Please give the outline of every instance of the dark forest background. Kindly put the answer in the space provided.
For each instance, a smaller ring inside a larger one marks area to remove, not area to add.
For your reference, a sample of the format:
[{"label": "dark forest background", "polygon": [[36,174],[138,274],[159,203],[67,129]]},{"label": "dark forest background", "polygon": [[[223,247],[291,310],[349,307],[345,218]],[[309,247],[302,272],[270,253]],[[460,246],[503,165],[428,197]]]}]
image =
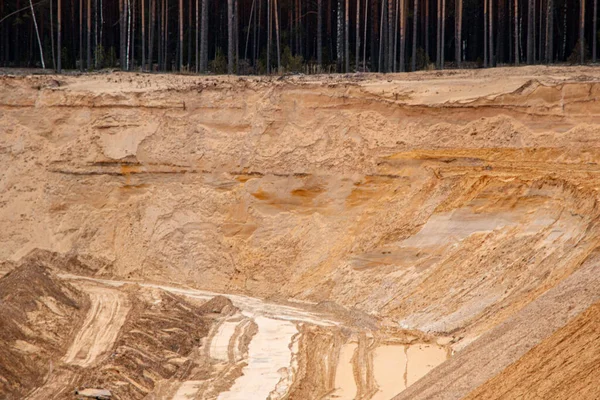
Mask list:
[{"label": "dark forest background", "polygon": [[252,74],[375,71],[388,72],[461,67],[468,68],[525,63],[529,64],[562,62],[583,63],[596,61],[598,31],[597,22],[597,0],[0,0],[0,66],[90,70],[112,67],[128,70],[169,71]]}]

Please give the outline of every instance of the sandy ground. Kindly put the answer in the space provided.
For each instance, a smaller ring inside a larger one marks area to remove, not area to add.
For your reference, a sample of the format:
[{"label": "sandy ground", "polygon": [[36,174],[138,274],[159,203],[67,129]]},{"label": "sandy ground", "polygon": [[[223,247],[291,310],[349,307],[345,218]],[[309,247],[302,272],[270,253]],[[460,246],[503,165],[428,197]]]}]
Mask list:
[{"label": "sandy ground", "polygon": [[[224,294],[242,311],[226,318],[214,328],[214,334],[209,334],[209,342],[205,344],[209,357],[222,365],[221,369],[228,370],[229,365],[243,365],[240,376],[230,381],[229,388],[219,392],[214,383],[210,384],[213,389],[207,390],[207,381],[189,380],[180,383],[173,395],[172,399],[200,398],[210,398],[216,389],[219,399],[273,399],[286,397],[296,378],[299,363],[306,356],[300,353],[298,342],[301,336],[298,324],[337,328],[343,323],[334,321],[331,315],[321,315],[306,309],[272,303],[242,296]],[[98,279],[62,273],[62,278],[73,282],[79,288],[90,295],[92,305],[83,327],[76,337],[65,358],[66,362],[88,367],[102,354],[111,348],[129,308],[124,304],[123,293],[118,289],[128,282]],[[377,390],[363,398],[383,399],[397,393],[446,359],[448,350],[436,345],[413,345],[407,346],[383,344],[372,348],[372,364],[371,373]],[[354,369],[361,368],[357,343],[343,344],[338,360],[332,360],[335,373],[332,398],[354,398],[360,384],[355,381]],[[215,294],[193,289],[185,289],[140,282],[136,282],[138,286],[167,291],[195,299],[212,299]],[[240,344],[252,324],[256,324],[246,349]],[[227,386],[224,372],[220,374],[223,385]],[[399,371],[395,366],[403,366]],[[331,356],[322,354],[326,358]]]},{"label": "sandy ground", "polygon": [[85,367],[92,365],[97,358],[105,352],[110,351],[127,316],[129,309],[126,296],[122,293],[116,290],[111,290],[101,286],[88,286],[80,289],[89,295],[91,302],[91,307],[81,329],[75,338],[65,357],[64,362]]},{"label": "sandy ground", "polygon": [[[277,373],[265,370],[269,384],[256,389],[276,397],[287,390],[290,398],[326,397],[337,393],[364,399],[391,392],[392,376],[371,363],[398,365],[398,356],[387,360],[380,346],[410,346],[406,354],[422,349],[427,356],[409,364],[397,390],[414,381],[401,395],[405,398],[462,398],[502,373],[596,302],[597,285],[588,263],[599,243],[600,72],[594,67],[535,67],[383,75],[297,76],[281,78],[159,75],[122,73],[66,76],[0,76],[0,273],[11,270],[21,259],[35,258],[46,251],[63,272],[94,278],[144,282],[143,290],[174,294],[191,301],[205,301],[216,294],[226,294],[254,328],[247,331],[227,315],[206,324],[210,333],[189,357],[174,357],[167,370],[184,359],[195,366],[177,379],[167,379],[154,395],[167,398],[196,390],[196,397],[215,398],[232,390],[258,367],[249,354],[261,355],[261,338],[272,338],[277,347]],[[95,348],[87,333],[72,368],[84,368],[107,361],[101,355],[113,338]],[[352,372],[355,385],[348,381],[348,343],[355,343]],[[426,346],[437,343],[453,355],[448,361]],[[149,382],[136,381],[140,393],[152,392]],[[188,340],[173,331],[164,331],[169,340]],[[117,291],[125,290],[122,283],[99,282]],[[97,307],[108,319],[117,310]],[[32,350],[28,341],[10,345]],[[282,328],[280,338],[269,332],[275,326]],[[440,362],[439,366],[415,383],[420,375]],[[131,334],[126,321],[119,334]],[[583,388],[573,395],[593,393]],[[544,379],[531,378],[542,388]],[[27,315],[34,321],[40,310]]]}]

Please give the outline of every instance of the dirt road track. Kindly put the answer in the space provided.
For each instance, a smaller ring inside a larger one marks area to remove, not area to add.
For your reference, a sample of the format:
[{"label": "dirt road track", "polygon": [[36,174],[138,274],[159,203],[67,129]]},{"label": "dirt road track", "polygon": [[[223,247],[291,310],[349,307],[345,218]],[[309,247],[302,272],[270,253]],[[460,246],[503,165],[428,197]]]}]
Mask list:
[{"label": "dirt road track", "polygon": [[102,354],[109,350],[115,341],[122,326],[125,321],[129,307],[125,295],[121,292],[101,286],[87,284],[82,287],[85,292],[89,294],[92,305],[83,325],[69,349],[64,359],[66,363],[73,364],[86,367],[94,363],[98,358]]}]

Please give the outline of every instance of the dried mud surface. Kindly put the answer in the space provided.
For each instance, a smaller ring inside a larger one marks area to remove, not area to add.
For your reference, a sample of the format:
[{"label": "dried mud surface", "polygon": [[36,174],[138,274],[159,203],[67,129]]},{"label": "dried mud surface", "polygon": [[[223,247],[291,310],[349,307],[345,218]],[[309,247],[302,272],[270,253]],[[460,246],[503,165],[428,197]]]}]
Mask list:
[{"label": "dried mud surface", "polygon": [[[256,398],[407,398],[455,399],[490,394],[527,397],[525,392],[553,397],[592,398],[599,393],[587,378],[585,362],[571,362],[568,342],[578,349],[592,342],[596,320],[588,315],[598,301],[597,252],[599,241],[600,72],[590,67],[527,67],[476,71],[423,72],[415,74],[264,78],[203,77],[117,73],[75,76],[0,76],[0,275],[33,262],[46,266],[81,296],[78,324],[92,330],[77,340],[78,331],[64,333],[60,341],[66,359],[58,381],[73,386],[91,365],[108,365],[107,354],[136,343],[129,329],[140,314],[153,321],[151,292],[167,304],[171,295],[196,307],[222,293],[231,303],[231,311],[216,314],[198,310],[200,320],[182,321],[199,328],[179,327],[200,341],[175,358],[187,358],[192,368],[166,372],[144,358],[134,360],[153,372],[141,379],[129,368],[120,382],[115,375],[96,375],[90,383],[128,382],[112,389],[122,397],[238,398],[251,386]],[[557,363],[527,375],[528,386],[510,381],[550,357]],[[268,350],[271,343],[273,371],[256,363]],[[110,333],[96,340],[94,324],[105,320]],[[568,347],[560,351],[547,344],[558,338]],[[573,392],[565,388],[573,381],[583,382]],[[570,334],[580,323],[583,337]],[[447,355],[429,354],[428,345]],[[166,314],[181,312],[175,304]],[[124,283],[139,283],[134,291]],[[172,334],[171,340],[191,340]]]}]

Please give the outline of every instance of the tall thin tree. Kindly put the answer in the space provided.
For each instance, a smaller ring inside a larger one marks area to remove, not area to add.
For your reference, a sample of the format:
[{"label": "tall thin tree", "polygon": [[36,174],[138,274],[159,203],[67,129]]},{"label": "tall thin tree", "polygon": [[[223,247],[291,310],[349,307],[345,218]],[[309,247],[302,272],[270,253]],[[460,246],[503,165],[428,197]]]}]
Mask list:
[{"label": "tall thin tree", "polygon": [[53,0],[50,0],[50,5],[49,3],[50,11],[50,26],[51,46],[51,50],[53,66],[53,69],[57,69],[55,54],[54,32],[53,9]]},{"label": "tall thin tree", "polygon": [[336,45],[337,51],[337,59],[338,71],[342,71],[343,66],[344,46],[344,32],[343,5],[342,0],[338,0],[337,3],[337,47]]},{"label": "tall thin tree", "polygon": [[594,0],[593,7],[593,33],[592,38],[593,36],[592,51],[592,59],[595,64],[597,60],[597,35],[598,37],[597,30],[597,24],[598,0]]},{"label": "tall thin tree", "polygon": [[360,48],[360,4],[361,0],[356,0],[356,41],[355,46],[356,44],[355,57],[355,71],[358,72],[359,70]]},{"label": "tall thin tree", "polygon": [[519,47],[520,49],[520,40],[519,17],[519,0],[514,0],[514,56],[515,64],[518,65],[520,64]]},{"label": "tall thin tree", "polygon": [[400,66],[400,71],[404,73],[406,66],[405,56],[406,50],[407,14],[407,0],[400,0],[400,14],[401,12],[400,19],[400,46],[399,50],[400,54],[399,60]]},{"label": "tall thin tree", "polygon": [[441,0],[437,0],[437,18],[436,31],[437,35],[436,46],[436,63],[438,69],[442,69],[441,49],[442,49],[442,37],[441,33],[442,29],[442,12],[441,10],[442,4]]},{"label": "tall thin tree", "polygon": [[156,28],[156,0],[150,0],[149,18],[148,53],[148,59],[147,61],[148,65],[147,70],[152,71],[153,69],[153,59],[154,39],[154,35]]},{"label": "tall thin tree", "polygon": [[145,4],[146,0],[140,0],[141,6],[141,45],[142,55],[141,66],[142,70],[145,70],[146,66],[146,51],[145,28],[145,18],[146,20],[145,11]]},{"label": "tall thin tree", "polygon": [[94,60],[94,65],[97,70],[99,68],[98,49],[98,21],[99,17],[98,0],[94,0],[94,25],[93,23],[94,29],[94,48],[95,50],[93,54]]},{"label": "tall thin tree", "polygon": [[320,71],[322,67],[322,35],[323,23],[322,18],[323,20],[322,0],[317,0],[317,63]]},{"label": "tall thin tree", "polygon": [[535,4],[535,0],[528,0],[528,12],[527,35],[527,64],[534,64],[534,56],[535,52],[534,47],[535,46],[534,41],[534,31],[535,21],[534,16]]},{"label": "tall thin tree", "polygon": [[547,63],[553,63],[553,53],[554,49],[553,45],[554,27],[553,23],[554,23],[553,19],[554,15],[553,9],[554,9],[553,0],[547,0],[546,31],[546,59]]},{"label": "tall thin tree", "polygon": [[[585,32],[585,0],[580,0],[580,25],[579,30],[580,52],[580,63],[583,64],[585,63],[585,36],[584,38]],[[596,32],[593,33],[596,34]]]},{"label": "tall thin tree", "polygon": [[345,9],[344,16],[345,14],[344,33],[344,49],[345,57],[344,55],[345,63],[345,71],[347,74],[350,70],[349,37],[350,23],[349,19],[350,15],[349,0],[345,0]]},{"label": "tall thin tree", "polygon": [[432,57],[431,56],[430,53],[430,26],[429,22],[430,16],[429,18],[430,9],[429,0],[425,0],[425,23],[424,21],[425,27],[425,54],[426,52],[428,58]]},{"label": "tall thin tree", "polygon": [[414,0],[413,21],[413,34],[412,41],[413,39],[412,48],[412,71],[416,71],[417,63],[416,64],[417,48],[417,36],[418,28],[417,30],[418,22],[418,0]]},{"label": "tall thin tree", "polygon": [[90,70],[92,65],[91,59],[92,55],[91,48],[91,27],[92,23],[91,12],[92,9],[91,4],[91,0],[87,0],[87,55],[87,65]]},{"label": "tall thin tree", "polygon": [[367,67],[366,62],[367,37],[368,17],[368,0],[365,0],[364,15],[364,27],[363,48],[363,72],[366,72]]},{"label": "tall thin tree", "polygon": [[489,45],[488,49],[489,53],[489,63],[488,63],[490,67],[494,67],[495,65],[494,39],[494,35],[493,14],[493,0],[489,0],[489,10],[488,14],[489,18],[489,27],[488,31],[489,37]]},{"label": "tall thin tree", "polygon": [[267,36],[267,74],[270,74],[271,70],[271,65],[270,59],[271,53],[272,31],[272,0],[267,0],[267,31],[268,29]]},{"label": "tall thin tree", "polygon": [[442,40],[440,44],[441,47],[442,45],[441,51],[440,49],[442,57],[441,61],[442,69],[444,69],[444,62],[446,59],[446,45],[445,47],[446,41],[446,0],[442,0]]},{"label": "tall thin tree", "polygon": [[200,51],[200,72],[207,72],[208,62],[208,0],[201,0],[202,4],[201,17],[202,17],[201,26]]},{"label": "tall thin tree", "polygon": [[280,37],[279,16],[278,18],[279,13],[278,0],[274,0],[274,8],[273,12],[275,13],[276,37],[277,43],[276,42],[277,54],[278,72],[281,72],[281,60],[280,41]]},{"label": "tall thin tree", "polygon": [[387,19],[387,34],[386,38],[387,42],[387,52],[386,56],[387,64],[387,72],[393,72],[394,42],[393,38],[394,32],[394,4],[395,0],[388,0]]},{"label": "tall thin tree", "polygon": [[489,45],[488,36],[488,28],[489,24],[488,19],[489,19],[488,14],[488,4],[489,4],[488,0],[484,0],[484,54],[484,67],[488,67],[489,54],[488,53],[488,43]]},{"label": "tall thin tree", "polygon": [[385,10],[387,9],[386,4],[386,0],[383,0],[381,7],[380,33],[379,46],[378,68],[379,72],[383,72],[384,68],[383,62],[384,46],[384,22]]},{"label": "tall thin tree", "polygon": [[82,72],[84,68],[83,57],[83,0],[79,0],[79,53],[80,65],[80,69]]},{"label": "tall thin tree", "polygon": [[[178,26],[179,30],[178,41],[178,53],[179,57],[178,62],[178,70],[182,72],[183,66],[183,0],[179,0],[179,9]],[[229,0],[230,4],[231,0]]]},{"label": "tall thin tree", "polygon": [[32,0],[30,0],[30,5],[32,16],[33,21],[35,28],[35,30],[39,47],[41,64],[43,69],[45,69],[45,64],[43,51],[37,23],[33,6]]},{"label": "tall thin tree", "polygon": [[247,59],[247,55],[249,46],[250,37],[253,17],[254,17],[256,0],[253,0],[252,2],[250,15],[249,19],[249,23],[248,25],[246,42],[245,46],[244,59]]},{"label": "tall thin tree", "polygon": [[57,72],[60,73],[62,72],[62,16],[61,18],[62,12],[62,0],[57,0],[57,18],[58,22],[57,31]]},{"label": "tall thin tree", "polygon": [[462,14],[463,0],[456,0],[455,15],[455,59],[458,67],[460,68],[462,59]]},{"label": "tall thin tree", "polygon": [[227,0],[227,14],[228,26],[227,24],[228,30],[228,65],[227,70],[228,74],[233,74],[234,58],[234,54],[233,31],[234,33],[233,24],[233,0]]},{"label": "tall thin tree", "polygon": [[397,72],[398,71],[397,66],[397,48],[399,21],[399,0],[395,0],[395,18],[393,18],[394,31],[393,36],[393,72]]}]

